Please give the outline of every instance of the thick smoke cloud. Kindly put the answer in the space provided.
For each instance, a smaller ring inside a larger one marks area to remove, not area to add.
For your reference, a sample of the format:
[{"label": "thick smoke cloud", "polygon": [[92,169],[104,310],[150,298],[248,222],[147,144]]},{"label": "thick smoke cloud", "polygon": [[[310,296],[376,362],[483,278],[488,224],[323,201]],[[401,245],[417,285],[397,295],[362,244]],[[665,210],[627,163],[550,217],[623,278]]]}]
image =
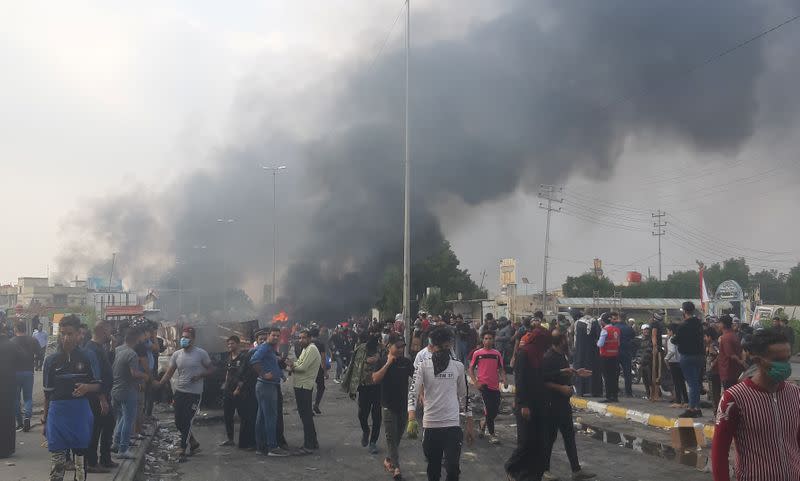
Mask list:
[{"label": "thick smoke cloud", "polygon": [[[414,256],[422,257],[444,236],[433,208],[454,197],[470,206],[501,199],[520,189],[533,192],[539,184],[563,182],[576,172],[602,179],[610,177],[627,138],[655,136],[701,152],[736,152],[754,133],[759,112],[758,82],[768,69],[767,46],[759,41],[688,75],[683,73],[715,54],[762,30],[781,10],[753,0],[718,0],[700,3],[667,1],[533,2],[519,0],[497,17],[473,25],[457,37],[422,41],[414,44],[411,60],[411,139]],[[319,91],[333,92],[314,127],[298,136],[281,123],[281,110],[254,93],[251,101],[244,100],[248,114],[263,109],[260,133],[218,154],[219,170],[182,179],[167,193],[155,199],[131,195],[113,201],[114,209],[96,208],[81,224],[83,233],[129,254],[121,267],[140,282],[172,268],[159,264],[165,252],[191,261],[177,267],[188,283],[215,285],[224,265],[226,283],[239,285],[271,278],[271,179],[254,169],[266,159],[291,158],[290,173],[280,178],[282,252],[289,265],[279,283],[282,305],[289,306],[297,317],[331,319],[366,310],[373,303],[385,266],[402,262],[402,196],[404,51],[390,48],[372,65],[344,65],[330,78],[320,79]],[[421,38],[438,23],[422,14],[413,20]],[[295,107],[310,106],[303,94],[295,96]],[[237,219],[230,227],[215,223],[217,217]],[[196,244],[207,245],[200,260],[196,260]]]}]

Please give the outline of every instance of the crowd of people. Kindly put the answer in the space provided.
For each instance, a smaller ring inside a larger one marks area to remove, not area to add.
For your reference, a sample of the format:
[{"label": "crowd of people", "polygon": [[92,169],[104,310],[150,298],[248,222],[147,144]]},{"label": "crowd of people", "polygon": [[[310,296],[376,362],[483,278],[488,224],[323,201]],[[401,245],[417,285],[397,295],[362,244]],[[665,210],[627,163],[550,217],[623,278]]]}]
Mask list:
[{"label": "crowd of people", "polygon": [[[424,430],[422,446],[429,480],[459,480],[462,443],[486,437],[489,444],[501,443],[494,424],[501,407],[501,393],[513,378],[517,445],[504,467],[509,480],[550,480],[551,453],[560,432],[574,479],[590,479],[596,476],[580,467],[570,401],[573,394],[603,397],[605,402],[619,402],[620,373],[626,396],[633,396],[632,379],[637,364],[649,400],[658,400],[666,392],[673,394],[672,406],[686,409],[682,416],[700,418],[702,393],[708,394],[718,416],[712,455],[715,481],[728,481],[728,449],[736,441],[738,479],[780,479],[785,472],[800,480],[800,420],[793,414],[800,403],[800,387],[787,383],[794,332],[778,318],[771,329],[750,330],[730,315],[700,319],[693,303],[685,302],[679,322],[667,323],[659,312],[643,325],[622,321],[618,312],[607,312],[596,318],[578,315],[572,323],[563,314],[547,323],[541,311],[517,323],[488,314],[479,322],[456,315],[429,316],[422,311],[414,322],[407,351],[405,323],[399,315],[393,322],[362,319],[339,323],[331,332],[314,324],[275,325],[253,333],[253,341],[232,336],[227,339],[222,392],[226,439],[221,446],[234,446],[270,457],[304,456],[320,450],[314,418],[322,413],[321,406],[329,373],[355,403],[362,446],[371,454],[378,454],[382,429],[387,450],[382,465],[394,480],[402,479],[399,447],[403,437],[415,438]],[[62,481],[66,470],[101,473],[117,466],[117,461],[134,457],[131,448],[142,438],[143,426],[150,421],[154,402],[166,385],[180,437],[177,459],[183,463],[201,448],[193,434],[192,423],[202,401],[205,381],[220,369],[196,342],[196,328],[185,326],[161,376],[157,359],[167,346],[157,335],[158,324],[141,318],[113,332],[107,322],[97,322],[92,330],[73,315],[60,321],[55,351],[41,362],[45,402],[42,427],[51,457],[51,480]],[[26,333],[25,323],[16,324],[13,338],[0,334],[0,375],[17,390],[2,397],[4,416],[0,417],[0,448],[14,445],[13,430],[31,430],[33,376],[44,343]],[[290,380],[303,432],[303,445],[290,450],[285,437],[282,383]],[[477,427],[473,425],[470,386],[481,396],[483,415]],[[783,452],[783,463],[763,463],[773,452]],[[235,436],[235,415],[240,418],[238,442]]]}]

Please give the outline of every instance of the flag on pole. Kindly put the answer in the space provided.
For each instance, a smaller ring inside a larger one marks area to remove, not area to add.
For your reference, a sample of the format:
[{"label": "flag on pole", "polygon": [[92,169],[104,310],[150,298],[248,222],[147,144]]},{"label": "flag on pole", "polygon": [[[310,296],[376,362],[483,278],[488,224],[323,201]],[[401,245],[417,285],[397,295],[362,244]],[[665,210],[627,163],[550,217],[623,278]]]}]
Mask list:
[{"label": "flag on pole", "polygon": [[704,266],[700,266],[699,272],[700,290],[700,296],[702,307],[703,312],[707,312],[709,301],[710,301],[708,292],[704,278]]}]

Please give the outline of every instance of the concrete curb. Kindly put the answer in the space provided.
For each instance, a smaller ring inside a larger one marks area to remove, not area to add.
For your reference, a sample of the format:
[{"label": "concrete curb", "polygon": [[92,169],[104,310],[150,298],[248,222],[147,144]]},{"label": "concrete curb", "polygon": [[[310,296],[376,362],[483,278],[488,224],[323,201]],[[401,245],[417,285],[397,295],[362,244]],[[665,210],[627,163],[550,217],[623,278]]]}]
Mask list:
[{"label": "concrete curb", "polygon": [[[669,429],[678,426],[678,419],[636,411],[622,406],[611,404],[605,404],[574,396],[570,399],[573,407],[590,411],[603,416],[608,416],[628,420],[649,426],[664,429]],[[714,426],[706,425],[702,423],[695,423],[695,427],[702,427],[705,438],[709,440],[713,439],[714,433]]]},{"label": "concrete curb", "polygon": [[150,446],[155,435],[158,430],[158,421],[156,420],[153,424],[148,435],[142,441],[137,448],[136,453],[136,458],[129,460],[117,460],[120,464],[111,481],[134,481],[144,461],[146,453]]}]

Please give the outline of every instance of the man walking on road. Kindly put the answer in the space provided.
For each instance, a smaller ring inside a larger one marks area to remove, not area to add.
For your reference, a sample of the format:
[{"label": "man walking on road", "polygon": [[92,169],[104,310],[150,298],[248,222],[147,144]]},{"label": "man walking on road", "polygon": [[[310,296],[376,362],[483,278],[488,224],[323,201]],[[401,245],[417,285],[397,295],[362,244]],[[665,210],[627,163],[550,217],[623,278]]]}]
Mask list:
[{"label": "man walking on road", "polygon": [[386,356],[380,362],[381,368],[372,374],[373,382],[381,385],[381,402],[383,409],[382,415],[387,447],[387,455],[384,461],[384,468],[391,473],[395,481],[399,481],[401,477],[399,458],[399,445],[407,425],[408,418],[407,403],[409,384],[409,379],[414,375],[414,368],[412,362],[403,355],[405,346],[403,333],[392,332],[388,335]]},{"label": "man walking on road", "polygon": [[[427,462],[427,476],[429,481],[440,481],[443,458],[447,481],[458,481],[460,476],[460,457],[464,438],[470,446],[474,439],[474,430],[464,365],[450,357],[453,340],[452,332],[444,326],[432,329],[429,336],[433,350],[432,358],[422,362],[415,370],[412,386],[409,390],[408,403],[409,429],[413,432],[417,430],[416,415],[416,405],[420,393],[424,391],[426,411],[423,421],[424,434],[423,449]],[[466,415],[466,434],[460,426],[460,411]]]},{"label": "man walking on road", "polygon": [[304,444],[300,452],[304,454],[310,454],[319,449],[312,408],[312,395],[316,380],[321,364],[321,357],[317,348],[311,341],[309,330],[303,330],[300,334],[299,344],[302,349],[301,355],[295,363],[288,361],[289,369],[293,376],[294,389],[298,412],[303,426],[304,436]]},{"label": "man walking on road", "polygon": [[585,378],[591,376],[591,371],[584,369],[575,370],[570,366],[568,358],[569,354],[568,336],[559,333],[552,338],[553,346],[544,357],[543,364],[544,379],[549,405],[548,445],[545,451],[544,479],[556,479],[549,473],[552,450],[560,430],[564,445],[571,467],[573,480],[584,480],[593,478],[597,475],[582,470],[578,458],[570,399],[574,392],[571,382],[573,374]]},{"label": "man walking on road", "polygon": [[502,354],[494,348],[494,332],[488,331],[483,334],[483,345],[481,349],[475,351],[469,364],[469,374],[470,378],[481,394],[483,400],[485,419],[480,425],[480,434],[482,438],[488,428],[490,444],[499,444],[499,439],[495,433],[495,419],[498,414],[501,400],[500,381],[505,385],[507,384]]},{"label": "man walking on road", "polygon": [[731,443],[735,440],[736,458],[736,481],[794,481],[800,479],[800,418],[797,414],[800,403],[800,387],[787,381],[791,373],[791,350],[788,339],[775,329],[757,330],[748,342],[748,351],[758,370],[752,378],[748,378],[725,391],[719,406],[712,445],[712,472],[714,481],[729,481],[729,454]]},{"label": "man walking on road", "polygon": [[160,385],[167,384],[175,373],[178,373],[174,387],[174,414],[176,427],[180,432],[180,442],[179,461],[185,461],[187,455],[190,456],[200,449],[200,445],[191,433],[192,422],[200,406],[204,383],[202,379],[213,374],[214,370],[211,360],[207,352],[201,348],[194,346],[196,330],[192,327],[185,327],[182,331],[180,342],[181,349],[172,354],[170,361],[169,368],[159,383]]},{"label": "man walking on road", "polygon": [[[266,342],[259,345],[251,356],[250,363],[257,374],[257,379],[255,391],[258,404],[255,433],[257,451],[269,456],[278,457],[284,457],[290,454],[278,446],[277,435],[277,416],[282,413],[282,407],[278,403],[281,382],[283,373],[278,364],[277,350],[280,339],[280,329],[274,326],[268,333]],[[258,334],[259,341],[262,336]]]},{"label": "man walking on road", "polygon": [[606,393],[606,399],[600,402],[611,403],[619,402],[618,398],[619,384],[618,384],[620,360],[619,359],[621,339],[621,331],[617,324],[619,323],[619,316],[616,312],[612,312],[605,318],[601,317],[601,321],[605,324],[599,338],[597,344],[603,364],[603,377]]},{"label": "man walking on road", "polygon": [[40,325],[38,329],[34,329],[33,334],[34,339],[36,339],[40,347],[40,349],[37,354],[35,368],[36,371],[41,371],[43,363],[46,353],[46,349],[48,341],[48,334],[44,331],[42,326]]},{"label": "man walking on road", "polygon": [[25,323],[20,321],[15,324],[15,337],[11,340],[25,356],[20,361],[22,362],[16,366],[16,399],[19,400],[21,394],[24,405],[24,410],[18,401],[16,409],[17,423],[17,428],[26,432],[30,431],[32,408],[32,395],[33,391],[35,359],[39,350],[39,343],[32,337],[27,335]]},{"label": "man walking on road", "polygon": [[59,331],[59,346],[57,351],[46,358],[43,367],[43,385],[45,396],[43,423],[43,433],[46,437],[48,449],[51,455],[50,481],[63,481],[70,450],[75,454],[74,462],[77,479],[85,479],[85,451],[91,442],[93,418],[87,395],[100,390],[100,372],[94,357],[78,347],[80,325],[80,321],[74,314],[61,319]]},{"label": "man walking on road", "polygon": [[[87,473],[105,473],[118,464],[111,460],[111,447],[115,426],[115,421],[113,411],[110,406],[113,383],[113,371],[109,356],[108,348],[110,337],[110,326],[104,321],[100,321],[95,324],[92,338],[86,345],[86,349],[92,352],[97,360],[101,376],[101,391],[89,397],[90,404],[94,418],[92,437],[91,443],[86,456],[87,466]],[[98,445],[100,449],[100,455],[98,461]]]}]

